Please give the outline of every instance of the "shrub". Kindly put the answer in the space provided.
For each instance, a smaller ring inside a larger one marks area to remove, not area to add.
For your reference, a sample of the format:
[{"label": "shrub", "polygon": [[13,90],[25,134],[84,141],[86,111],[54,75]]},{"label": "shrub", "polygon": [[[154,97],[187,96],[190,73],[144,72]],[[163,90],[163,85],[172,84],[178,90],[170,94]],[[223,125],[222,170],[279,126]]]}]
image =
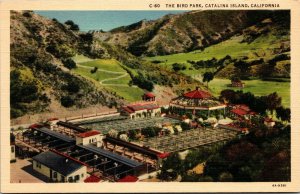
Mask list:
[{"label": "shrub", "polygon": [[67,96],[63,96],[62,98],[61,96],[61,105],[65,107],[70,107],[74,105],[74,101],[71,97]]},{"label": "shrub", "polygon": [[76,68],[76,63],[70,58],[69,58],[65,60],[62,60],[64,66],[69,69],[73,69]]},{"label": "shrub", "polygon": [[95,74],[98,69],[97,67],[93,67],[95,68],[89,71],[93,74],[94,72]]}]

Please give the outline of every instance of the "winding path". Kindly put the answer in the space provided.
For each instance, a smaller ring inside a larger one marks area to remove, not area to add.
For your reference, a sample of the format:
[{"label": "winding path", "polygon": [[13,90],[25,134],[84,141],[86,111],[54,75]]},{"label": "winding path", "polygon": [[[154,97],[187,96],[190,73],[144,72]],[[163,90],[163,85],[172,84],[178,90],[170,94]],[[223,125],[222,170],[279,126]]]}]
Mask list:
[{"label": "winding path", "polygon": [[[130,75],[126,72],[120,72],[112,71],[101,69],[98,68],[97,71],[109,73],[112,74],[116,74],[121,76],[116,76],[118,77],[104,79],[98,82],[102,85],[117,86],[129,87],[128,86],[128,84],[108,84],[103,82],[105,82],[113,80],[117,80],[127,76],[128,75]],[[94,69],[94,67],[86,66],[78,64],[76,65],[79,67],[80,67],[88,69]],[[133,87],[138,87],[136,86],[130,86]]]}]

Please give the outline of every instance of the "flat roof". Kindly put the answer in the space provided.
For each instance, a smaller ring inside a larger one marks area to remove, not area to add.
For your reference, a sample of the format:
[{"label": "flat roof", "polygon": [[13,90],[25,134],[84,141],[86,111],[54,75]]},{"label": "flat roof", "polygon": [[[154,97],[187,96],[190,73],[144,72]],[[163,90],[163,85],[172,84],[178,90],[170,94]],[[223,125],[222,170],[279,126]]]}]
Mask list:
[{"label": "flat roof", "polygon": [[71,143],[75,141],[75,139],[70,137],[57,132],[51,130],[45,127],[40,127],[42,128],[33,128],[33,129],[41,132],[51,136],[57,138],[66,142]]},{"label": "flat roof", "polygon": [[139,129],[143,128],[152,127],[160,125],[164,125],[162,124],[167,123],[177,124],[181,122],[179,120],[167,117],[148,117],[150,118],[136,119],[129,119],[129,118],[120,120],[106,121],[104,123],[101,119],[98,123],[97,120],[89,121],[91,122],[87,121],[80,123],[81,128],[82,127],[88,127],[99,131],[103,134],[107,134],[109,131],[113,129],[119,131],[119,132],[124,131]]},{"label": "flat roof", "polygon": [[93,130],[92,131],[88,131],[83,133],[78,134],[77,136],[83,138],[89,137],[101,134],[99,131]]},{"label": "flat roof", "polygon": [[143,165],[143,164],[134,160],[132,160],[128,158],[121,156],[112,152],[105,150],[101,148],[96,147],[92,145],[77,145],[77,146],[90,151],[92,152],[108,158],[126,165],[131,167],[134,168],[138,167]]},{"label": "flat roof", "polygon": [[66,157],[62,155],[51,151],[46,151],[48,152],[44,152],[33,157],[32,159],[40,163],[57,172],[65,176],[67,176],[84,166],[84,165],[68,157]]},{"label": "flat roof", "polygon": [[57,121],[57,125],[58,125],[69,128],[81,133],[84,132],[88,131],[87,130],[83,128],[78,126],[78,125],[68,122],[59,121],[58,123]]}]

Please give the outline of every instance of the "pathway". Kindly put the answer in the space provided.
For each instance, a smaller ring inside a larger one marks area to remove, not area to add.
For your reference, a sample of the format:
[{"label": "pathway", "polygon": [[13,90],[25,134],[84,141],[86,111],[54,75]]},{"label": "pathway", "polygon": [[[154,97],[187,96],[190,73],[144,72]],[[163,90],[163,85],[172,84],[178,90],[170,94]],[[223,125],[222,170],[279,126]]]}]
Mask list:
[{"label": "pathway", "polygon": [[[111,71],[103,69],[99,69],[98,67],[97,71],[109,73],[114,74],[121,75],[113,78],[108,78],[100,81],[98,82],[102,85],[111,86],[116,86],[127,87],[130,85],[126,84],[113,84],[103,83],[105,82],[113,80],[117,80],[125,77],[130,74],[126,73],[128,72],[123,72]],[[78,64],[76,65],[83,68],[92,69],[94,69],[94,67],[86,66]],[[130,86],[133,87],[137,88],[137,86]]]}]

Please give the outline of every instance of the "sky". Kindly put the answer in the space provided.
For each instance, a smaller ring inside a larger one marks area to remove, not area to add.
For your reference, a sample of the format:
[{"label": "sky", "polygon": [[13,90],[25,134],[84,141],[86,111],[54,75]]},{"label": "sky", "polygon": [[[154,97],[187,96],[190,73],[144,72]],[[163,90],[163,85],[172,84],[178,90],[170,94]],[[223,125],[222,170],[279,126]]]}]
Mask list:
[{"label": "sky", "polygon": [[34,11],[37,13],[50,19],[55,18],[59,21],[63,23],[68,20],[72,20],[75,23],[79,25],[81,31],[97,30],[101,30],[108,31],[114,28],[134,23],[144,19],[148,20],[152,20],[157,19],[165,15],[170,14],[177,14],[185,11]]}]

